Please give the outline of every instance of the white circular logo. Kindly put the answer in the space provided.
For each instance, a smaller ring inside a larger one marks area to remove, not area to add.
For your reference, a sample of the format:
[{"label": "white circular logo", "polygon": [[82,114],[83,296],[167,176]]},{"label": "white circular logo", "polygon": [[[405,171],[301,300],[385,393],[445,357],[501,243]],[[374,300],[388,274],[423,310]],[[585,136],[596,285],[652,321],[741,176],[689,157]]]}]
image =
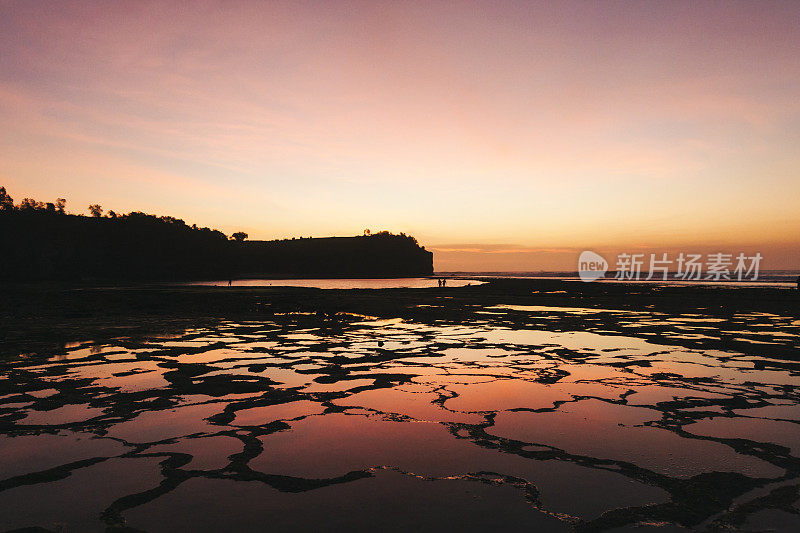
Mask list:
[{"label": "white circular logo", "polygon": [[604,277],[608,269],[608,263],[603,257],[596,253],[591,251],[584,251],[579,255],[578,266],[578,273],[581,280],[585,282],[590,282]]}]

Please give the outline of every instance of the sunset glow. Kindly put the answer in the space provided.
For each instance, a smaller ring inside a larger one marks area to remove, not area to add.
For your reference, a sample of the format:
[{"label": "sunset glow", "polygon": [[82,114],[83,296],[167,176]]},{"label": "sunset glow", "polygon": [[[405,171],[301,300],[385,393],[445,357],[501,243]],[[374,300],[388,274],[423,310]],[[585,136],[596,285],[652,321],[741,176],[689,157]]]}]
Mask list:
[{"label": "sunset glow", "polygon": [[624,249],[761,251],[767,268],[797,268],[800,188],[800,4],[796,2],[483,2],[65,2],[0,1],[0,181],[16,199],[68,197],[67,211],[84,213],[91,202],[121,212],[137,210],[174,216],[227,233],[246,231],[252,239],[360,234],[366,228],[411,233],[434,254],[437,270],[525,270],[574,268],[576,253],[585,248],[619,251]]}]

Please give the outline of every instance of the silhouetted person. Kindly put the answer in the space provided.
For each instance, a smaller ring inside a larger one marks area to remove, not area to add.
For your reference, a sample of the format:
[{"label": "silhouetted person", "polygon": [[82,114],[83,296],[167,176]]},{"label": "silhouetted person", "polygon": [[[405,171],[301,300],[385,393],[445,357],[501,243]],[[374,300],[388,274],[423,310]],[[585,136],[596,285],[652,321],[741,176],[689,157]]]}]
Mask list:
[{"label": "silhouetted person", "polygon": [[442,287],[446,287],[446,278],[443,278],[442,281]]},{"label": "silhouetted person", "polygon": [[232,279],[229,279],[228,286],[231,286],[232,284]]}]

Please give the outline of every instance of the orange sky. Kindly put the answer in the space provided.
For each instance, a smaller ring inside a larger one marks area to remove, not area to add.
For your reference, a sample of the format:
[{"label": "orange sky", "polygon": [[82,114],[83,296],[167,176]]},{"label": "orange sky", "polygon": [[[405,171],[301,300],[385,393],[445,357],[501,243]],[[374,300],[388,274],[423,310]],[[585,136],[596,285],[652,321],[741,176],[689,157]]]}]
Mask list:
[{"label": "orange sky", "polygon": [[800,2],[297,2],[41,2],[0,0],[0,181],[16,199],[68,197],[68,209],[78,213],[94,202],[120,212],[138,210],[175,216],[230,233],[243,229],[255,238],[360,234],[365,228],[410,232],[434,252],[439,270],[524,270],[572,268],[580,249],[687,249],[761,250],[768,268],[800,268],[800,60]]}]

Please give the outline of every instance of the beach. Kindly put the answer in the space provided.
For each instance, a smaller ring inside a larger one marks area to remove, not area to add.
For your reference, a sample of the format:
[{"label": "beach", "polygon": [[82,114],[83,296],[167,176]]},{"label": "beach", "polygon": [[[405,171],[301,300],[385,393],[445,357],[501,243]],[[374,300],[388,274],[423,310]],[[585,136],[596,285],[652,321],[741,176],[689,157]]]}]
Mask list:
[{"label": "beach", "polygon": [[350,290],[265,287],[179,287],[7,289],[5,301],[0,386],[0,446],[5,456],[0,477],[3,530],[27,527],[88,531],[260,530],[265,523],[277,528],[310,529],[323,522],[331,529],[491,528],[550,531],[619,531],[645,526],[658,531],[775,525],[779,531],[799,525],[793,506],[800,488],[800,402],[798,293],[788,289],[628,286],[541,280],[492,280],[482,285],[453,288]]}]

